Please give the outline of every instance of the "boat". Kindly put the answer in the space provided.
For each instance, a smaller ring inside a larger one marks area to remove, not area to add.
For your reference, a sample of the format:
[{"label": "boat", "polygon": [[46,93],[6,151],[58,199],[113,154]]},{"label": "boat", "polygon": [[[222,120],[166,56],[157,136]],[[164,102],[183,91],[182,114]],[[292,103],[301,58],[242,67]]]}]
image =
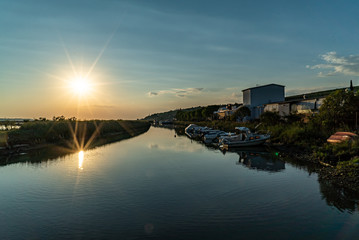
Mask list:
[{"label": "boat", "polygon": [[230,136],[226,136],[220,137],[218,146],[221,148],[239,147],[258,146],[264,144],[269,138],[270,140],[270,135],[268,134],[264,134],[252,133],[248,128],[244,127],[236,127],[235,130],[235,135]]},{"label": "boat", "polygon": [[354,133],[350,132],[336,132],[336,133],[330,136],[327,140],[328,143],[333,143],[331,144],[340,143],[346,141],[350,141],[358,138],[358,135]]},{"label": "boat", "polygon": [[219,130],[213,130],[211,131],[206,133],[203,137],[203,141],[205,144],[209,144],[214,142],[218,138],[224,136],[230,136],[231,133],[229,133]]},{"label": "boat", "polygon": [[193,139],[195,138],[199,138],[203,137],[203,134],[207,132],[212,131],[212,129],[211,128],[199,126],[195,124],[190,124],[189,126],[185,128],[185,134],[191,138]]}]

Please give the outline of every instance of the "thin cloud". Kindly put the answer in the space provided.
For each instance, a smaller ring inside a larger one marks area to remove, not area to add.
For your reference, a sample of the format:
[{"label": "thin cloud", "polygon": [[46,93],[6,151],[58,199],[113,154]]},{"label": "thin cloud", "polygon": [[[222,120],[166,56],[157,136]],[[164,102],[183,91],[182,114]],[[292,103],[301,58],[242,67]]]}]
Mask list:
[{"label": "thin cloud", "polygon": [[88,105],[90,106],[86,105],[83,105],[79,107],[95,108],[98,109],[98,108],[103,109],[112,109],[117,107],[113,105]]},{"label": "thin cloud", "polygon": [[239,103],[242,102],[243,98],[243,94],[240,92],[232,92],[232,94],[222,99],[223,102],[235,102]]},{"label": "thin cloud", "polygon": [[185,97],[201,93],[202,92],[204,88],[187,88],[185,89],[176,89],[162,90],[155,92],[148,92],[147,95],[151,97],[155,96],[164,95],[171,95],[179,97]]},{"label": "thin cloud", "polygon": [[148,96],[153,97],[151,96],[156,96],[159,94],[156,92],[148,92]]},{"label": "thin cloud", "polygon": [[324,64],[320,64],[314,65],[313,66],[307,65],[306,68],[313,69],[326,69],[329,71],[325,72],[322,71],[318,73],[318,77],[323,77],[334,76],[338,74],[341,74],[353,76],[359,76],[359,55],[339,56],[338,56],[336,52],[332,51],[327,53],[320,56],[323,61],[325,62]]}]

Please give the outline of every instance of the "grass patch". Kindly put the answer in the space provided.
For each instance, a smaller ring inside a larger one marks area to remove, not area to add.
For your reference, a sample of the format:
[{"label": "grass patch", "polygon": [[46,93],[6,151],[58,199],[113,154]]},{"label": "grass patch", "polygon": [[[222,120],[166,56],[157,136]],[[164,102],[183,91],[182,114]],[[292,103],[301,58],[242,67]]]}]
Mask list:
[{"label": "grass patch", "polygon": [[0,147],[6,147],[7,145],[7,131],[0,131]]},{"label": "grass patch", "polygon": [[87,146],[96,140],[103,138],[104,139],[118,139],[127,138],[138,135],[148,130],[150,126],[149,122],[143,121],[107,120],[80,121],[63,120],[59,121],[39,121],[24,123],[20,129],[12,130],[8,132],[8,143],[10,147],[19,144],[27,144],[31,145],[38,144],[51,143],[74,146],[76,145]]}]

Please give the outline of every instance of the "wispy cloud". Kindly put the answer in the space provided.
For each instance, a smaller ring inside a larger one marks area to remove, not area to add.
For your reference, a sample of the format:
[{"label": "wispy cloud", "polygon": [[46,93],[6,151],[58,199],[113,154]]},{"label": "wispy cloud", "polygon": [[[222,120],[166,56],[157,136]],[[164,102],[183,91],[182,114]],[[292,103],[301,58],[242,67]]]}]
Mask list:
[{"label": "wispy cloud", "polygon": [[100,109],[112,109],[117,107],[114,105],[81,105],[80,107],[84,108],[87,107],[85,108]]},{"label": "wispy cloud", "polygon": [[166,95],[172,95],[178,97],[186,97],[192,95],[198,94],[202,92],[204,88],[188,88],[184,89],[174,89],[155,91],[151,91],[146,94],[150,97],[151,97],[168,94]]},{"label": "wispy cloud", "polygon": [[326,63],[314,65],[313,66],[307,65],[306,67],[310,69],[326,69],[329,71],[325,72],[319,72],[317,76],[322,77],[334,76],[338,74],[341,74],[353,76],[359,76],[359,55],[339,56],[338,56],[336,52],[332,51],[324,54],[320,56],[322,60]]},{"label": "wispy cloud", "polygon": [[148,92],[148,94],[147,92],[148,96],[153,97],[151,96],[156,96],[159,94],[156,92]]},{"label": "wispy cloud", "polygon": [[240,91],[238,92],[233,92],[229,95],[225,95],[221,100],[221,102],[228,103],[242,103],[242,96],[243,96],[241,92]]}]

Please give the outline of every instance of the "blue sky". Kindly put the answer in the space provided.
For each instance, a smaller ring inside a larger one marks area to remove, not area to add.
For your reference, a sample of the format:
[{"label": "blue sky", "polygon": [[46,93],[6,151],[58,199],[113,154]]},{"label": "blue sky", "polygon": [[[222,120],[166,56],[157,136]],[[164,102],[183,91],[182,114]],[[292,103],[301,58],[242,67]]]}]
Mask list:
[{"label": "blue sky", "polygon": [[[352,78],[355,85],[359,85],[358,16],[359,4],[355,1],[167,1],[135,1],[94,0],[80,1],[34,1],[28,0],[8,1],[0,0],[0,117],[50,117],[54,115],[77,116],[83,118],[141,118],[151,113],[186,107],[213,104],[242,102],[242,89],[262,84],[274,83],[286,85],[286,95],[347,86]],[[66,87],[75,72],[87,72],[93,84],[93,91],[82,99],[74,98]]]}]

